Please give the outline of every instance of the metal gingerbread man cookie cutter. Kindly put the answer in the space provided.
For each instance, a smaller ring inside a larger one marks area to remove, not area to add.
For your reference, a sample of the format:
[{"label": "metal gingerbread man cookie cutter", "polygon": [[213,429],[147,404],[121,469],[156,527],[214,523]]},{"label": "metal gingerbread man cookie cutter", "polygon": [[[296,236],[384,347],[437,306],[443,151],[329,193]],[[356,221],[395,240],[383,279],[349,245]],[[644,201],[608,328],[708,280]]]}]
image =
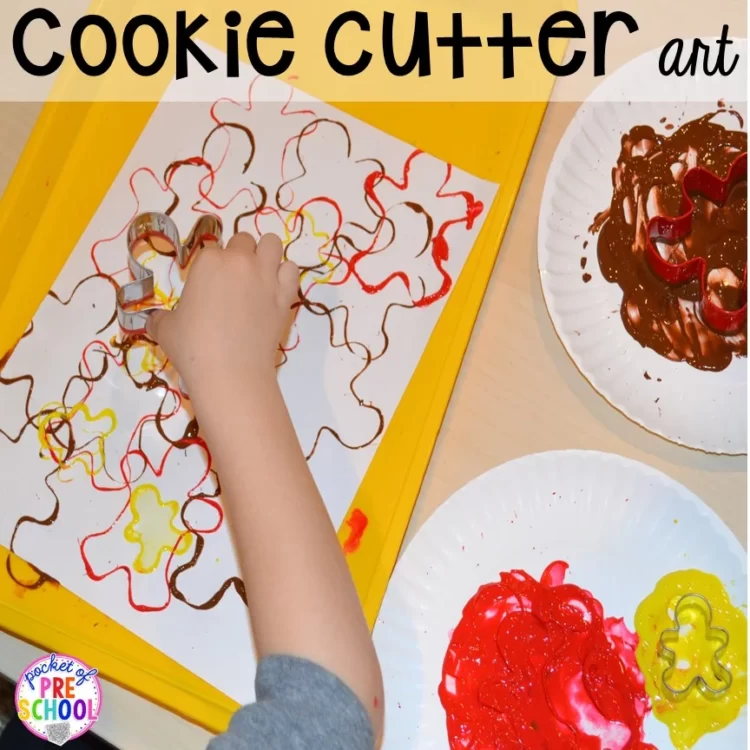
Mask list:
[{"label": "metal gingerbread man cookie cutter", "polygon": [[[707,598],[700,594],[694,593],[687,593],[679,598],[675,604],[673,617],[674,627],[666,629],[661,633],[658,644],[659,655],[665,659],[669,665],[662,674],[661,680],[663,688],[675,698],[682,698],[696,688],[714,697],[719,697],[728,691],[732,684],[732,674],[719,658],[727,649],[730,638],[727,630],[713,625],[713,611],[710,603]],[[666,644],[666,641],[676,641],[679,637],[682,626],[680,619],[680,610],[685,606],[686,600],[700,600],[705,608],[706,634],[710,640],[712,633],[722,633],[722,645],[713,652],[711,663],[712,670],[721,687],[712,688],[700,674],[695,675],[685,688],[676,689],[670,685],[670,681],[677,667],[677,659],[676,652]]]},{"label": "metal gingerbread man cookie cutter", "polygon": [[140,254],[142,244],[155,236],[168,242],[174,250],[177,262],[181,269],[186,267],[195,251],[203,242],[214,242],[222,246],[223,225],[220,218],[212,214],[204,214],[195,223],[185,242],[181,241],[178,228],[175,223],[168,215],[157,212],[147,212],[137,216],[130,224],[127,231],[128,267],[134,279],[118,288],[116,304],[118,321],[124,334],[133,335],[145,333],[148,317],[160,307],[134,307],[153,298],[155,291],[154,272],[140,263],[136,256]]}]

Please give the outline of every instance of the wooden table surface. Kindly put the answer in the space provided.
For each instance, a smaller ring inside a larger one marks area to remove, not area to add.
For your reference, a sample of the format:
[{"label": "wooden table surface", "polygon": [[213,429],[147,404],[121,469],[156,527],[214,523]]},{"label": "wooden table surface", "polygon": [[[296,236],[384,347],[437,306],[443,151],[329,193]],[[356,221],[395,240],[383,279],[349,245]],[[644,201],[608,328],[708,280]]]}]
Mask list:
[{"label": "wooden table surface", "polygon": [[[463,484],[497,464],[530,453],[559,449],[593,449],[620,454],[650,464],[685,485],[713,508],[746,547],[747,533],[747,458],[712,456],[675,445],[642,429],[608,404],[582,377],[560,343],[545,309],[537,267],[537,219],[546,173],[556,147],[577,106],[561,103],[550,105],[526,175],[503,244],[409,529],[407,543],[432,512]],[[97,732],[121,749],[160,750],[167,745],[187,749],[204,748],[210,736],[205,731],[105,681],[103,708]],[[0,104],[0,188],[4,189],[40,109],[38,104]],[[0,633],[0,670],[15,680],[23,667],[39,655],[36,650]],[[139,722],[131,721],[137,711]]]}]

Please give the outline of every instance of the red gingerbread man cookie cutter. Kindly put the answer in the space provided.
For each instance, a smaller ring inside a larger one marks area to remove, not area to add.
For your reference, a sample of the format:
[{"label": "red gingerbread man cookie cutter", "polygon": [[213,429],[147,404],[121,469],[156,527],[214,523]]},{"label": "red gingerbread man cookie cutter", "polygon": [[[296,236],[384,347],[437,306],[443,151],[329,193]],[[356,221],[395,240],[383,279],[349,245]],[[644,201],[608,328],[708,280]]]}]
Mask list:
[{"label": "red gingerbread man cookie cutter", "polygon": [[687,237],[692,232],[692,217],[695,205],[690,195],[699,194],[719,205],[724,204],[734,186],[747,178],[747,152],[740,155],[731,165],[726,178],[722,179],[712,172],[702,167],[692,168],[685,174],[682,185],[681,215],[677,217],[655,216],[648,223],[647,232],[646,259],[652,271],[661,279],[671,285],[680,285],[695,279],[699,280],[701,291],[700,313],[703,320],[709,327],[722,334],[736,333],[745,325],[747,318],[747,265],[746,263],[741,288],[743,305],[737,309],[725,309],[713,302],[708,293],[707,282],[708,268],[705,258],[697,256],[681,263],[671,263],[663,258],[654,244],[655,239],[675,243]]}]

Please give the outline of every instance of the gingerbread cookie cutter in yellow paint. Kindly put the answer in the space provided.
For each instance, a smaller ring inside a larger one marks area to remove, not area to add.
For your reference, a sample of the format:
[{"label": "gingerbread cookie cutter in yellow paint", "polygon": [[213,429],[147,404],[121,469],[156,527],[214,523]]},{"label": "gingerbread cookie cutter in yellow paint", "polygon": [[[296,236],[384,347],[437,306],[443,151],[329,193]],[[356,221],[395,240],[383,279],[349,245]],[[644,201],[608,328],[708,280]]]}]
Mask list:
[{"label": "gingerbread cookie cutter in yellow paint", "polygon": [[[730,689],[732,682],[732,673],[720,662],[720,657],[727,649],[730,639],[729,633],[724,627],[713,626],[713,610],[709,601],[705,596],[697,593],[687,593],[679,598],[675,604],[673,617],[674,627],[665,629],[660,635],[658,646],[660,656],[668,662],[668,666],[662,674],[661,680],[663,688],[676,699],[682,698],[697,688],[713,697],[721,696]],[[666,642],[675,642],[679,637],[683,624],[680,619],[680,610],[685,608],[690,600],[699,600],[705,608],[707,639],[713,639],[712,634],[721,634],[722,644],[712,653],[711,666],[714,675],[722,687],[712,688],[701,674],[696,674],[684,689],[676,689],[669,683],[678,665],[676,652],[668,646]]]}]

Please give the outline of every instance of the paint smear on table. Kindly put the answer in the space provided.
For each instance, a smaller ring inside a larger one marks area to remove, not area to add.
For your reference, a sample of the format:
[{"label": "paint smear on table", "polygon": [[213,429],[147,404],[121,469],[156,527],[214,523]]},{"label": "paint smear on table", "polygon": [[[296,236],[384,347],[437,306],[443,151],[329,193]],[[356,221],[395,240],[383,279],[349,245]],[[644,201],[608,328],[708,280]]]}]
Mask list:
[{"label": "paint smear on table", "polygon": [[349,528],[349,535],[342,545],[344,553],[348,555],[357,551],[360,547],[361,541],[369,523],[367,517],[360,509],[355,508],[348,519],[346,520],[346,524]]}]

